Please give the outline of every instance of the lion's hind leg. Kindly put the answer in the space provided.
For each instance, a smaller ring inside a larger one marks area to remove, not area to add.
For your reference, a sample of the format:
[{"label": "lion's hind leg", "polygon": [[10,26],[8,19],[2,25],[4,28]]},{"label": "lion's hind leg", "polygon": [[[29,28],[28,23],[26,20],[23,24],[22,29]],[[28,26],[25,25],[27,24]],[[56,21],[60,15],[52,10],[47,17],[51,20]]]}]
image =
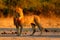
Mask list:
[{"label": "lion's hind leg", "polygon": [[34,35],[35,31],[36,33],[36,29],[35,26],[37,26],[33,23],[31,23],[32,28],[33,32],[30,36]]}]

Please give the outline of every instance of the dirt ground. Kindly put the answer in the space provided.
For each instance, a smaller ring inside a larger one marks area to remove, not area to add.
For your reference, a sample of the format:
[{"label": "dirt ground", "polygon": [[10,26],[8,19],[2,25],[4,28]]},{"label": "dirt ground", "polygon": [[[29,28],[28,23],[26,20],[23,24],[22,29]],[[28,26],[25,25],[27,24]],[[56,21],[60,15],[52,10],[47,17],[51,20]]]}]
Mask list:
[{"label": "dirt ground", "polygon": [[52,37],[0,37],[0,40],[60,40],[60,38]]},{"label": "dirt ground", "polygon": [[60,32],[43,32],[40,36],[40,32],[36,32],[33,36],[28,36],[32,33],[30,32],[22,32],[22,35],[21,36],[17,36],[17,34],[14,34],[13,32],[13,34],[9,32],[4,33],[6,34],[0,34],[0,40],[60,40]]}]

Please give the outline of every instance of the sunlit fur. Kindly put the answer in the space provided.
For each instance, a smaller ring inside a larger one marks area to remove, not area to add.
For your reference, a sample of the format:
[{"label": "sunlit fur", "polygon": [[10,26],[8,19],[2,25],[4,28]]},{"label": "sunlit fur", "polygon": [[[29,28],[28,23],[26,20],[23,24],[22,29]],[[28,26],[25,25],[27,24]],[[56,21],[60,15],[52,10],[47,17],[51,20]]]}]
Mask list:
[{"label": "sunlit fur", "polygon": [[[19,21],[17,23],[14,17],[14,24],[15,24],[17,31],[18,35],[21,35],[22,29],[24,24],[25,25],[26,22],[27,22],[27,20],[25,20],[26,18],[24,17],[24,15],[23,15],[23,10],[21,8],[16,8],[16,10],[20,14]],[[32,18],[33,18],[32,22],[30,22],[31,27],[32,25],[33,33],[31,35],[33,35],[35,33],[35,25],[37,25],[38,28],[39,28],[40,31],[41,31],[41,34],[42,34],[42,30],[44,29],[41,27],[41,25],[40,25],[40,17],[36,15],[33,15]],[[20,30],[19,27],[21,27]],[[18,23],[18,24],[17,24]],[[27,24],[26,24],[27,25]]]}]

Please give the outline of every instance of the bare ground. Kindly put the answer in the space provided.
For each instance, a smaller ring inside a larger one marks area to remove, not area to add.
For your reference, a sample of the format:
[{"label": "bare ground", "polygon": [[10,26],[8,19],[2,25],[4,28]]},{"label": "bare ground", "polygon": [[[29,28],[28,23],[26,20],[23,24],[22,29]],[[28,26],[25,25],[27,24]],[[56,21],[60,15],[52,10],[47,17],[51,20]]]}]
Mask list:
[{"label": "bare ground", "polygon": [[[40,36],[40,32],[38,31],[32,36],[28,36],[33,32],[28,30],[27,32],[27,30],[23,31],[21,36],[17,36],[16,32],[15,34],[16,30],[11,30],[13,29],[9,30],[5,29],[7,30],[2,30],[1,28],[0,33],[0,40],[60,40],[60,32],[43,32]],[[13,32],[13,33],[12,34],[12,32]]]}]

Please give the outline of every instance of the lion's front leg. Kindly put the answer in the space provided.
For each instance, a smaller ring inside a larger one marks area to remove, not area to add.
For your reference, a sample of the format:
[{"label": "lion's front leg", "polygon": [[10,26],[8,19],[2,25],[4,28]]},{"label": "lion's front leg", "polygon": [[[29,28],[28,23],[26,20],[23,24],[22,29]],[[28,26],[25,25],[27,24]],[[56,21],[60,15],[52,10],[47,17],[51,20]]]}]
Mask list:
[{"label": "lion's front leg", "polygon": [[23,27],[22,26],[21,24],[20,26],[20,35],[21,35]]},{"label": "lion's front leg", "polygon": [[20,36],[20,33],[19,26],[16,26],[17,34],[17,36]]}]

